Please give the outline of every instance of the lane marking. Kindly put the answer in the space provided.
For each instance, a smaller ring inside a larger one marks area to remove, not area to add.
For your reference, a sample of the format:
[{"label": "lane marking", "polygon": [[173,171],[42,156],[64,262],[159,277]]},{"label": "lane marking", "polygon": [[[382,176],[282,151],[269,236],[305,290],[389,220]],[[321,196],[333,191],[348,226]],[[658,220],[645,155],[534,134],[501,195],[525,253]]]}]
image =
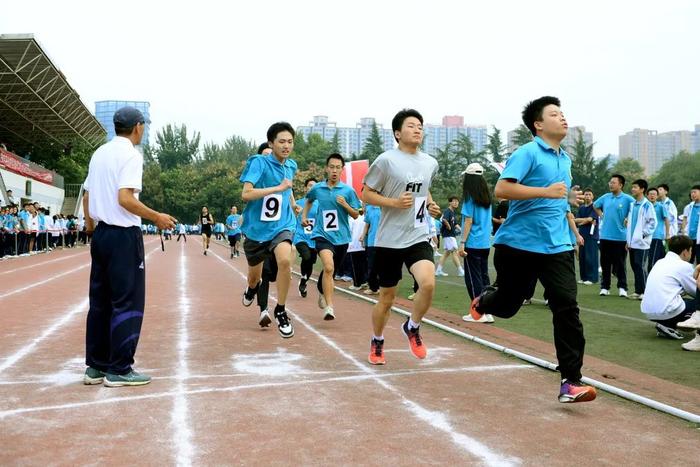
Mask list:
[{"label": "lane marking", "polygon": [[189,408],[187,399],[185,395],[185,382],[190,376],[187,358],[187,354],[189,347],[189,339],[188,320],[190,313],[190,300],[187,293],[189,289],[187,283],[187,259],[184,248],[180,247],[179,282],[180,291],[179,300],[180,318],[178,324],[178,333],[176,381],[177,381],[175,392],[173,409],[171,415],[171,422],[173,429],[173,439],[175,446],[175,458],[178,466],[188,467],[192,465],[192,460],[194,453],[194,448],[192,444],[192,430],[190,426]]},{"label": "lane marking", "polygon": [[[359,374],[343,376],[313,379],[313,378],[289,381],[255,383],[229,386],[218,388],[204,388],[181,391],[183,395],[191,396],[215,393],[226,393],[260,389],[271,389],[285,387],[305,386],[319,384],[367,381],[379,381],[385,379],[413,376],[417,373],[448,373],[507,371],[536,368],[532,365],[520,364],[427,369],[420,371],[409,370],[380,373],[376,374],[363,371]],[[0,420],[14,416],[31,413],[68,410],[112,404],[129,403],[140,400],[159,399],[175,397],[180,393],[176,390],[157,393],[112,397],[90,401],[17,408],[0,411]]]},{"label": "lane marking", "polygon": [[[13,366],[20,360],[34,351],[38,345],[70,321],[76,314],[81,313],[88,307],[89,302],[89,298],[86,298],[77,305],[69,310],[69,311],[43,331],[40,335],[5,359],[0,364],[0,379],[2,379],[2,373],[9,368]],[[151,254],[159,249],[159,247],[154,249],[145,256],[147,261]]]},{"label": "lane marking", "polygon": [[[378,377],[380,373],[368,368],[366,364],[360,361],[344,350],[331,339],[314,328],[290,308],[286,309],[297,321],[340,355],[366,374],[370,379],[397,396],[408,411],[417,418],[427,423],[434,428],[447,434],[456,446],[490,465],[518,465],[522,463],[521,459],[496,452],[483,443],[469,436],[459,432],[453,427],[445,413],[428,409],[404,396],[402,392],[394,386]],[[213,253],[216,258],[236,272],[243,280],[247,280],[244,274],[216,253]],[[271,293],[269,298],[274,299]]]},{"label": "lane marking", "polygon": [[85,253],[89,253],[89,249],[69,256],[64,256],[50,260],[41,262],[34,264],[26,266],[20,267],[10,270],[0,272],[0,275],[4,275],[18,272],[19,271],[25,270],[58,262],[74,258],[81,255]]}]

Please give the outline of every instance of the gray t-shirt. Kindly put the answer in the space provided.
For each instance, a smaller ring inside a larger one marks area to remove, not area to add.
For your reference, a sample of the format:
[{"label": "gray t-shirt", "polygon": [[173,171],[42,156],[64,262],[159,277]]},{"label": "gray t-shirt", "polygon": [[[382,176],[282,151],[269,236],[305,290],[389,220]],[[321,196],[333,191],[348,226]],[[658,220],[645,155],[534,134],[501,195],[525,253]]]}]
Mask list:
[{"label": "gray t-shirt", "polygon": [[396,148],[385,152],[378,157],[370,167],[364,181],[366,185],[386,197],[397,198],[404,192],[412,192],[414,199],[413,207],[405,209],[381,207],[381,217],[374,246],[398,249],[407,247],[425,241],[428,230],[428,223],[432,221],[427,208],[428,194],[432,180],[438,169],[437,161],[427,154],[420,152],[413,154],[404,153]]}]

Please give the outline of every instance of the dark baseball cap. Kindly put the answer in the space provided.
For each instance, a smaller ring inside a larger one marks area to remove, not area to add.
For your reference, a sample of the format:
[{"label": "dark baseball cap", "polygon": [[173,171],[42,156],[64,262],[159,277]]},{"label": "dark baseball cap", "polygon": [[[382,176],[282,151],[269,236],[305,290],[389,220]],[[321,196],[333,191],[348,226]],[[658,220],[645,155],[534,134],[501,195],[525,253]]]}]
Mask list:
[{"label": "dark baseball cap", "polygon": [[150,123],[150,121],[145,118],[141,111],[133,107],[126,106],[117,110],[113,116],[113,120],[114,124],[125,128],[129,128],[134,126],[139,123]]}]

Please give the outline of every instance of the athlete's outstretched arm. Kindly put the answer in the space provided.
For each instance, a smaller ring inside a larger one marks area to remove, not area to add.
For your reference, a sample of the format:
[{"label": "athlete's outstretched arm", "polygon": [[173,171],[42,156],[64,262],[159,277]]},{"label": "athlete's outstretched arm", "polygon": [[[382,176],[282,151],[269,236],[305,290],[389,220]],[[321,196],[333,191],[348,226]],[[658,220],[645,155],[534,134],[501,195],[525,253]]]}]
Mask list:
[{"label": "athlete's outstretched arm", "polygon": [[534,187],[523,185],[512,179],[499,179],[495,187],[495,194],[498,198],[510,200],[525,200],[537,198],[550,198],[552,199],[565,198],[567,194],[567,188],[564,182],[557,182],[547,187]]},{"label": "athlete's outstretched arm", "polygon": [[268,195],[284,191],[288,189],[292,188],[292,181],[288,179],[283,179],[279,185],[273,187],[263,188],[254,188],[253,184],[249,182],[244,183],[243,189],[241,197],[246,202],[260,199]]}]

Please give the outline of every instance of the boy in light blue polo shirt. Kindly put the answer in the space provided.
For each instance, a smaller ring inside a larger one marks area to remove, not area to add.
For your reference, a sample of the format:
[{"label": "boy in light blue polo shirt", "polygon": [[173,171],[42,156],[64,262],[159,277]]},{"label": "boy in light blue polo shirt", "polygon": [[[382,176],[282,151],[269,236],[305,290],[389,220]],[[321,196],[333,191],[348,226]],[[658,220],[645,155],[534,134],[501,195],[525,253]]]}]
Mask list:
[{"label": "boy in light blue polo shirt", "polygon": [[600,296],[608,296],[611,284],[611,276],[614,271],[617,278],[618,293],[620,297],[627,297],[627,289],[626,264],[627,251],[626,247],[627,231],[625,220],[631,206],[634,202],[634,198],[622,191],[625,184],[625,177],[619,174],[613,174],[608,183],[610,191],[596,200],[592,205],[601,219],[601,226],[599,231],[600,245],[600,259],[602,274]]},{"label": "boy in light blue polo shirt", "polygon": [[[307,283],[313,271],[313,267],[317,258],[317,252],[315,248],[315,242],[312,238],[312,232],[316,222],[318,206],[318,201],[314,201],[307,215],[307,226],[302,225],[302,212],[297,217],[297,225],[293,243],[297,250],[301,259],[300,270],[301,274],[298,289],[301,297],[305,298],[307,295]],[[312,177],[305,180],[304,186],[307,193],[312,189],[318,180]],[[306,196],[297,201],[298,206],[304,207],[306,203]]]},{"label": "boy in light blue polo shirt", "polygon": [[348,215],[356,219],[359,215],[360,202],[353,188],[340,181],[340,176],[344,167],[344,160],[342,156],[334,153],[328,156],[326,163],[327,180],[316,184],[306,195],[306,201],[302,215],[302,224],[306,227],[309,223],[308,216],[314,202],[318,200],[317,216],[311,235],[316,244],[316,249],[323,264],[323,269],[319,276],[317,286],[319,293],[318,306],[324,310],[324,320],[331,320],[335,319],[332,299],[334,287],[333,281],[334,271],[340,270],[344,258],[351,238]]},{"label": "boy in light blue polo shirt", "polygon": [[[562,380],[558,400],[564,403],[590,401],[596,397],[595,389],[580,382],[585,342],[576,296],[577,288],[568,217],[569,207],[567,195],[571,186],[571,159],[559,146],[566,135],[568,127],[557,98],[546,96],[529,103],[522,112],[523,121],[535,138],[519,148],[510,156],[495,188],[495,194],[498,198],[511,200],[508,216],[496,234],[494,241],[495,248],[494,261],[498,277],[498,288],[488,287],[472,301],[470,313],[473,319],[480,320],[485,313],[509,319],[516,314],[527,297],[532,280],[539,279],[545,289],[553,315],[554,341]],[[583,194],[576,192],[577,201]]]},{"label": "boy in light blue polo shirt", "polygon": [[364,237],[367,254],[368,270],[368,289],[362,292],[367,295],[379,295],[379,279],[375,262],[376,252],[375,241],[381,217],[381,208],[366,203],[365,208],[365,214],[364,218],[365,224],[365,232]]},{"label": "boy in light blue polo shirt", "polygon": [[284,338],[292,337],[294,333],[292,324],[285,310],[285,305],[291,278],[290,266],[291,244],[296,224],[294,209],[296,205],[292,191],[292,181],[297,170],[297,163],[289,158],[293,150],[295,131],[288,122],[277,122],[268,129],[267,138],[272,154],[250,156],[239,180],[243,183],[242,198],[247,204],[244,210],[242,231],[246,236],[244,251],[248,264],[248,283],[243,295],[243,306],[250,306],[258,292],[262,274],[264,261],[268,258],[273,259],[276,267],[277,303],[274,313],[280,335]]},{"label": "boy in light blue polo shirt", "polygon": [[230,247],[230,258],[239,257],[238,245],[241,235],[242,216],[239,214],[236,206],[231,206],[229,215],[226,219],[226,231]]}]

